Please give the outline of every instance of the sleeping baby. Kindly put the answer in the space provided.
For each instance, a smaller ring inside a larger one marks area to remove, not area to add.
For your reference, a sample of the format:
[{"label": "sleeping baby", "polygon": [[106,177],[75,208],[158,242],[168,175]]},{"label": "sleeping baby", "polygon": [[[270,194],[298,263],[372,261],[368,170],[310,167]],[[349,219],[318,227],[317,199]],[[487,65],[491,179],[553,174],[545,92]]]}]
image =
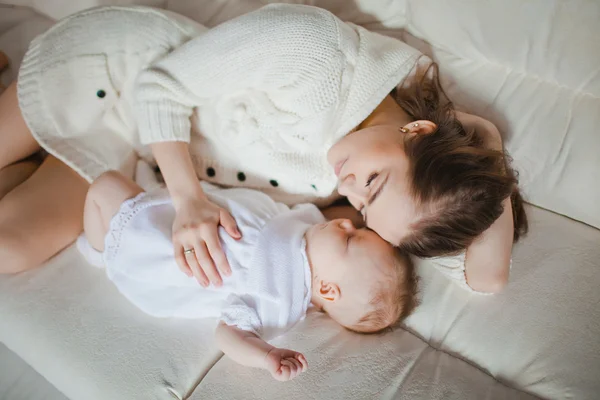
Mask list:
[{"label": "sleeping baby", "polygon": [[235,240],[220,227],[219,236],[232,272],[219,286],[204,287],[178,269],[171,240],[171,234],[175,211],[166,189],[159,188],[145,192],[135,182],[112,170],[100,176],[90,187],[86,201],[84,221],[85,233],[78,242],[81,251],[92,264],[106,267],[107,275],[126,298],[145,312],[156,317],[215,318],[219,320],[215,335],[220,349],[231,358],[242,365],[266,369],[277,380],[288,381],[307,369],[307,361],[303,355],[295,351],[273,347],[265,341],[284,332],[303,319],[310,304],[326,313],[341,325],[353,331],[367,333],[380,331],[399,322],[411,312],[415,303],[415,278],[411,261],[374,233],[365,229],[356,229],[348,219],[327,221],[315,205],[305,204],[289,208],[259,191],[238,188],[222,189],[202,181],[202,187],[209,199],[230,212],[242,234],[242,239]]}]

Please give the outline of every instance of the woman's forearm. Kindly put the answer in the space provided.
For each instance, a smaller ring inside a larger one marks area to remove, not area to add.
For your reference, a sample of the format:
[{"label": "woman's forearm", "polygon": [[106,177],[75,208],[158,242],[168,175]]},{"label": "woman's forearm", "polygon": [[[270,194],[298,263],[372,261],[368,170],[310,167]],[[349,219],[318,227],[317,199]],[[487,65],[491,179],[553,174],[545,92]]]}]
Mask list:
[{"label": "woman's forearm", "polygon": [[468,285],[473,289],[477,291],[495,293],[501,291],[508,281],[510,269],[514,225],[513,224],[512,207],[510,197],[503,201],[504,210],[500,217],[467,249],[465,260],[465,272]]},{"label": "woman's forearm", "polygon": [[[485,292],[499,292],[506,285],[509,276],[514,230],[511,199],[507,198],[503,202],[504,211],[498,219],[467,249],[465,261],[465,271],[467,282],[474,290]],[[482,137],[486,146],[495,150],[502,151],[503,147],[501,135],[493,123],[480,117],[464,113],[457,112],[457,117],[465,126],[476,130]]]},{"label": "woman's forearm", "polygon": [[189,145],[184,142],[174,142],[161,142],[152,144],[151,148],[176,208],[183,201],[188,198],[196,198],[205,196],[203,191],[199,183],[189,151]]}]

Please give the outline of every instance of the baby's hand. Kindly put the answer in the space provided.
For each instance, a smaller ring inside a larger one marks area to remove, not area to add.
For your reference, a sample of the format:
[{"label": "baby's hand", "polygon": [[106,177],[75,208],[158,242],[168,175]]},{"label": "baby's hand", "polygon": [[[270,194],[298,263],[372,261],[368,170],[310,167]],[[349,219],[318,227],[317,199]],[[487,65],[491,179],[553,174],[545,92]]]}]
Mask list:
[{"label": "baby's hand", "polygon": [[266,368],[277,381],[285,381],[292,380],[302,372],[306,371],[308,367],[308,364],[305,357],[300,353],[291,350],[276,348],[274,348],[269,351],[265,357],[265,370]]}]

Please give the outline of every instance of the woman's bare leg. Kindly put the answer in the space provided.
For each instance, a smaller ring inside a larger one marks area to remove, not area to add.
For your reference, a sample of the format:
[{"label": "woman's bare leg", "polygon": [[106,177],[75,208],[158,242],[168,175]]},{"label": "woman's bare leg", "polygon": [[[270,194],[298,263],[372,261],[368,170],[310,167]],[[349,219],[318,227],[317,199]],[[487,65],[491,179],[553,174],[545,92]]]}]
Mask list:
[{"label": "woman's bare leg", "polygon": [[18,104],[17,95],[16,84],[12,83],[0,96],[0,170],[11,164],[24,159],[39,151],[40,147],[29,130],[23,118]]},{"label": "woman's bare leg", "polygon": [[16,84],[12,83],[0,96],[0,188],[2,192],[0,199],[0,273],[15,273],[38,266],[74,241],[82,229],[83,206],[88,183],[68,167],[51,155],[37,168],[39,161],[28,157],[38,152],[40,147],[33,137],[23,118],[18,104]]},{"label": "woman's bare leg", "polygon": [[29,179],[19,185],[0,200],[0,273],[17,273],[40,265],[74,241],[83,229],[83,213],[85,197],[89,184],[69,167],[52,156],[48,156],[42,164]]},{"label": "woman's bare leg", "polygon": [[41,164],[41,160],[28,159],[23,161],[12,164],[0,170],[0,200],[7,194],[30,177]]}]

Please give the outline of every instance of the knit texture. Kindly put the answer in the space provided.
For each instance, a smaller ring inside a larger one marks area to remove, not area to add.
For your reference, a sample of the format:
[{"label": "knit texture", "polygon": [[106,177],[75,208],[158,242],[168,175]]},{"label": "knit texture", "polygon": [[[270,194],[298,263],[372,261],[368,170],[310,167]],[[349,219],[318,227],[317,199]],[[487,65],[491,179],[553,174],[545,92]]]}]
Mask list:
[{"label": "knit texture", "polygon": [[289,205],[310,202],[323,206],[336,199],[336,177],[325,159],[329,148],[366,118],[391,90],[410,73],[420,52],[401,42],[341,21],[328,11],[311,6],[278,4],[266,6],[209,30],[189,20],[162,11],[140,7],[108,7],[89,10],[66,18],[32,42],[21,68],[18,87],[20,105],[28,125],[41,145],[90,181],[109,169],[120,169],[124,159],[135,150],[153,163],[145,144],[173,140],[190,142],[192,157],[199,178],[223,185],[256,188]]},{"label": "knit texture", "polygon": [[[308,201],[322,205],[331,201],[336,188],[337,180],[326,160],[327,151],[333,144],[363,121],[393,88],[401,82],[411,70],[420,53],[400,41],[369,32],[363,28],[343,22],[328,11],[316,7],[278,4],[268,6],[225,23],[190,41],[150,68],[141,72],[136,87],[136,110],[142,144],[166,141],[191,141],[191,150],[198,174],[203,179],[232,186],[252,187],[265,191],[275,199],[290,204]],[[238,179],[239,172],[243,172],[245,179]]]},{"label": "knit texture", "polygon": [[90,182],[107,170],[120,169],[123,163],[139,145],[136,122],[132,110],[134,81],[139,72],[204,29],[186,18],[165,12],[143,7],[103,7],[84,11],[66,18],[32,41],[19,71],[18,86],[19,105],[25,120],[33,135],[43,148],[63,161]]}]

